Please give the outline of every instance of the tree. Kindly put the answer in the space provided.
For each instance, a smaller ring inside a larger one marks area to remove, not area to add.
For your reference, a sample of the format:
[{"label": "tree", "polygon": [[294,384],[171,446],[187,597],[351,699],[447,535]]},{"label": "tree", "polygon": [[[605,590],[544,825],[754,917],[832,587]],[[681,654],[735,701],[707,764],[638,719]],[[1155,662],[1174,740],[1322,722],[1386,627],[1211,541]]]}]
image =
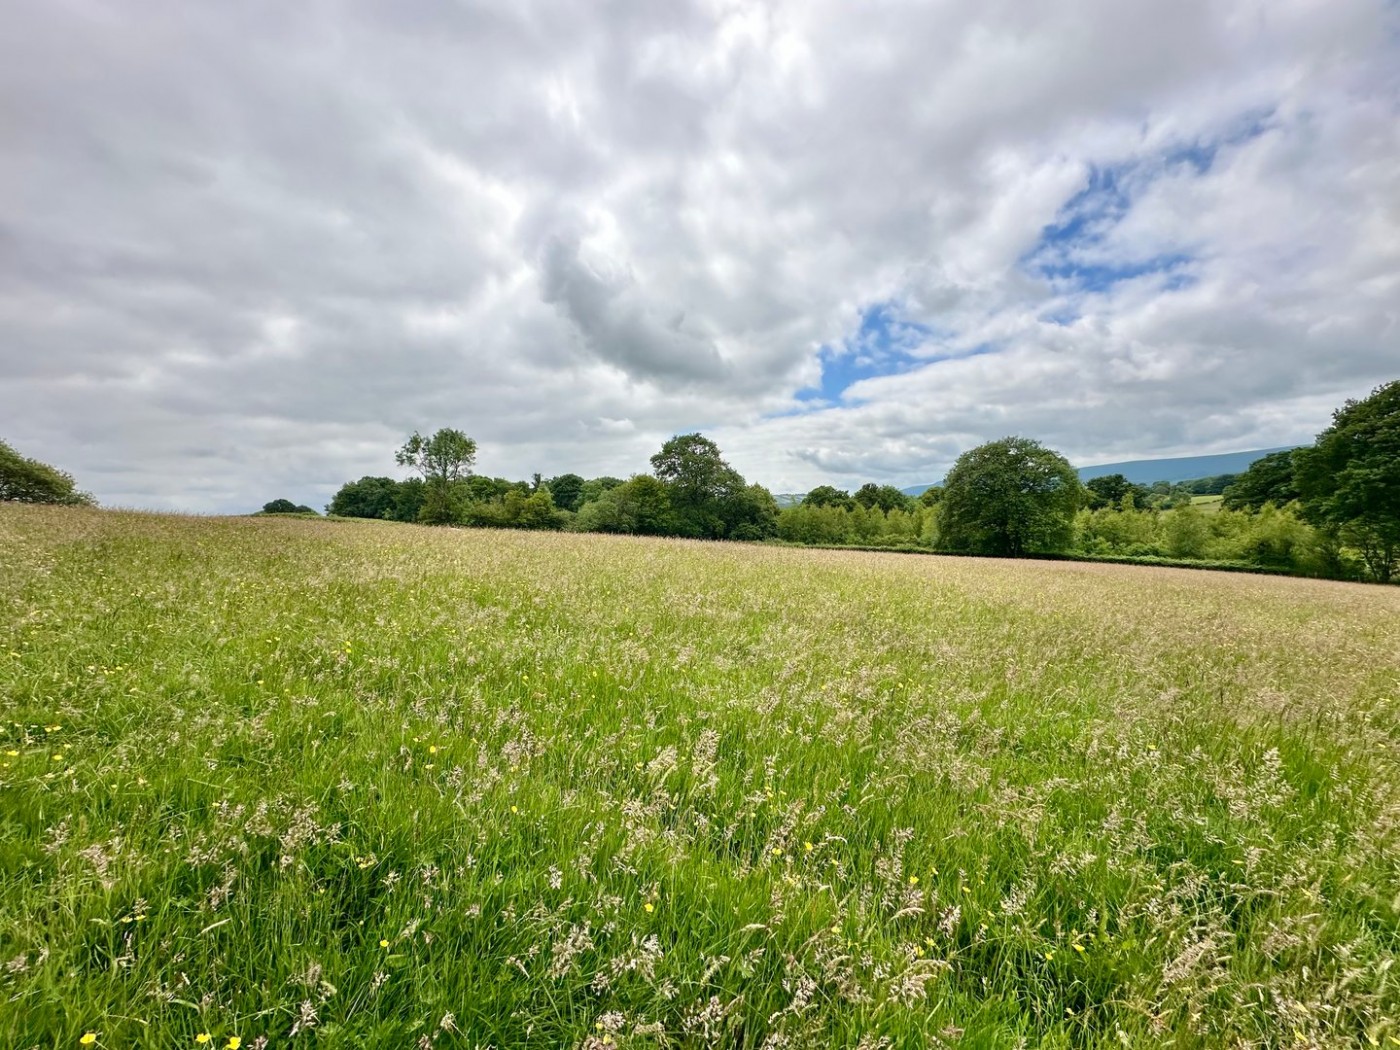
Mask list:
[{"label": "tree", "polygon": [[575,524],[579,530],[644,535],[669,535],[675,532],[675,522],[666,486],[656,478],[646,475],[637,475],[628,481],[606,491],[598,499],[585,503],[580,509]]},{"label": "tree", "polygon": [[803,497],[801,504],[805,506],[820,507],[833,506],[848,508],[854,505],[851,495],[846,491],[837,489],[830,485],[822,485],[811,490]]},{"label": "tree", "polygon": [[891,485],[877,485],[872,482],[863,485],[853,496],[854,502],[867,509],[875,507],[885,513],[898,509],[906,509],[911,501],[899,489]]},{"label": "tree", "polygon": [[6,442],[0,440],[0,501],[46,504],[95,506],[96,502],[90,494],[78,491],[73,477],[67,473],[42,462],[22,456]]},{"label": "tree", "polygon": [[573,512],[578,510],[585,482],[581,476],[571,473],[565,473],[549,479],[547,486],[553,498],[555,506],[561,509]]},{"label": "tree", "polygon": [[456,484],[470,476],[477,449],[476,442],[460,431],[442,427],[428,439],[415,432],[396,453],[396,462],[420,472],[426,487],[417,520],[426,524],[456,524],[464,517],[464,495]]},{"label": "tree", "polygon": [[314,509],[305,505],[297,505],[286,499],[280,498],[266,503],[262,508],[261,513],[268,514],[317,514]]},{"label": "tree", "polygon": [[612,489],[620,486],[624,483],[622,479],[609,476],[602,476],[584,482],[579,495],[578,508],[583,506],[600,498],[603,494]]},{"label": "tree", "polygon": [[922,506],[927,508],[936,506],[941,502],[944,492],[943,487],[935,485],[927,488],[918,498],[917,502]]},{"label": "tree", "polygon": [[1124,508],[1124,498],[1132,497],[1132,506],[1141,506],[1146,504],[1150,493],[1145,487],[1131,482],[1121,472],[1093,478],[1084,483],[1089,501],[1089,508],[1095,510],[1105,508],[1120,509]]},{"label": "tree", "polygon": [[436,485],[442,487],[471,475],[477,451],[476,442],[460,431],[449,428],[441,428],[428,439],[415,432],[396,453],[396,462],[419,472],[430,487]]},{"label": "tree", "polygon": [[755,483],[745,487],[724,505],[725,535],[733,540],[756,541],[771,538],[777,534],[777,524],[780,511],[774,496],[767,488]]},{"label": "tree", "polygon": [[656,476],[665,486],[680,534],[700,538],[721,538],[725,535],[726,503],[736,499],[745,487],[744,479],[724,461],[716,444],[698,433],[672,437],[650,461]]},{"label": "tree", "polygon": [[1242,509],[1257,510],[1268,502],[1280,507],[1298,498],[1292,449],[1268,454],[1255,461],[1223,491],[1223,504],[1226,509]]},{"label": "tree", "polygon": [[1348,545],[1359,551],[1369,576],[1384,583],[1395,576],[1400,553],[1400,379],[1376,388],[1365,400],[1349,400],[1334,413],[1332,425],[1319,435],[1314,446],[1294,452],[1295,484],[1303,505],[1304,518],[1324,530],[1333,531]]},{"label": "tree", "polygon": [[326,509],[328,514],[347,517],[384,519],[395,517],[394,513],[398,484],[393,478],[365,476],[355,481],[345,483],[335,494]]},{"label": "tree", "polygon": [[1083,490],[1075,471],[1062,456],[1033,440],[1011,437],[982,445],[962,455],[947,476],[940,508],[939,530],[942,545],[952,550],[1015,557],[1037,552],[1051,552],[1065,549],[1071,543],[1074,515],[1082,499]]}]

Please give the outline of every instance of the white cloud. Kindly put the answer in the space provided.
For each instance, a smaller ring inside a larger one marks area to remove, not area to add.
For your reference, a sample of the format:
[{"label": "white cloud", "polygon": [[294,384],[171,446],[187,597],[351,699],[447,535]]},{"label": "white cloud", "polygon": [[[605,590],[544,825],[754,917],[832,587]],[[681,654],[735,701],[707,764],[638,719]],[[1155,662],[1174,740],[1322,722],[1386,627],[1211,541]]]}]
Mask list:
[{"label": "white cloud", "polygon": [[[1340,401],[1394,376],[1400,277],[1400,56],[1394,7],[1380,3],[1177,2],[769,4],[443,5],[420,0],[402,4],[269,5],[30,5],[0,45],[0,97],[9,115],[0,169],[0,437],[70,470],[106,502],[203,510],[248,510],[277,495],[317,503],[359,473],[393,473],[392,450],[409,430],[457,424],[481,441],[480,468],[493,474],[634,472],[671,432],[705,427],[742,471],[780,491],[867,480],[931,481],[968,445],[1014,432],[1037,437],[1082,461],[1270,446],[1308,438]],[[793,398],[820,381],[819,348],[855,346],[863,312],[880,303],[932,331],[914,371],[859,381],[837,403],[816,409]],[[1096,173],[1116,172],[1122,194],[1072,241],[1043,246],[1042,234]],[[1117,282],[1045,277],[1037,264],[1120,268],[1171,255],[1180,265]]]}]

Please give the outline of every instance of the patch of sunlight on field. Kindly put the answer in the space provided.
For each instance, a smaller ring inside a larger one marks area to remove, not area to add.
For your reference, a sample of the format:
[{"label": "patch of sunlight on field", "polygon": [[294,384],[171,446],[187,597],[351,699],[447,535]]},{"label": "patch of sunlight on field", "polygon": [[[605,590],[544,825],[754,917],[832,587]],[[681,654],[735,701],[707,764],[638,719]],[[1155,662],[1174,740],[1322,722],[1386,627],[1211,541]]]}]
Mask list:
[{"label": "patch of sunlight on field", "polygon": [[334,1047],[1329,1047],[1400,1044],[1394,959],[1400,898],[1400,590],[1312,581],[1087,564],[1012,562],[279,519],[201,519],[0,506],[0,1046],[144,1047],[312,1045]]}]

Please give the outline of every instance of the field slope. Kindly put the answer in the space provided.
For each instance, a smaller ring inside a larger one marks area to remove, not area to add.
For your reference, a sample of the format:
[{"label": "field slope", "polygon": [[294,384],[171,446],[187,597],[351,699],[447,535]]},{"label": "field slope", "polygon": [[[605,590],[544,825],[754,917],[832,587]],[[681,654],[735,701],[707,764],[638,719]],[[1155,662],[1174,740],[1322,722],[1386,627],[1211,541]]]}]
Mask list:
[{"label": "field slope", "polygon": [[960,559],[274,519],[201,520],[82,510],[0,509],[0,1046],[219,1047],[1217,1047],[1400,1045],[1400,994],[1394,969],[1400,901],[1400,589],[1145,568]]}]

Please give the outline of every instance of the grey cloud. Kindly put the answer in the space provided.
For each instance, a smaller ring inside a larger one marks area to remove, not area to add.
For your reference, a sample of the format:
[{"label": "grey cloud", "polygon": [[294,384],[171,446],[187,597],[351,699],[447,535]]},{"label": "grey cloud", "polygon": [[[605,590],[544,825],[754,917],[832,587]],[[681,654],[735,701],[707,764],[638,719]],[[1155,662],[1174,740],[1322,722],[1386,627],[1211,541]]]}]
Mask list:
[{"label": "grey cloud", "polygon": [[[62,1],[15,10],[0,46],[0,437],[71,470],[106,502],[206,510],[247,510],[278,494],[317,504],[347,477],[393,471],[392,449],[411,429],[458,424],[480,440],[482,470],[629,474],[672,432],[706,425],[745,474],[786,491],[832,479],[928,481],[969,444],[1015,431],[1039,437],[1082,460],[1284,444],[1315,432],[1336,403],[1392,376],[1400,276],[1400,56],[1393,5],[1361,0],[1325,5],[1087,0],[1036,8],[1008,0],[927,5],[828,2],[535,4],[518,2],[145,5]],[[1065,260],[1111,265],[1159,251],[1189,255],[1189,287],[1147,277],[1098,290],[1043,279],[1023,260],[1094,169],[1137,169],[1131,206]],[[838,403],[814,410],[793,397],[820,380],[819,348],[845,346],[871,303],[889,303],[934,334],[911,352],[927,364],[900,377],[861,381]],[[1160,162],[1183,146],[1225,142],[1206,175]],[[1240,138],[1239,127],[1267,113],[1265,133]]]}]

